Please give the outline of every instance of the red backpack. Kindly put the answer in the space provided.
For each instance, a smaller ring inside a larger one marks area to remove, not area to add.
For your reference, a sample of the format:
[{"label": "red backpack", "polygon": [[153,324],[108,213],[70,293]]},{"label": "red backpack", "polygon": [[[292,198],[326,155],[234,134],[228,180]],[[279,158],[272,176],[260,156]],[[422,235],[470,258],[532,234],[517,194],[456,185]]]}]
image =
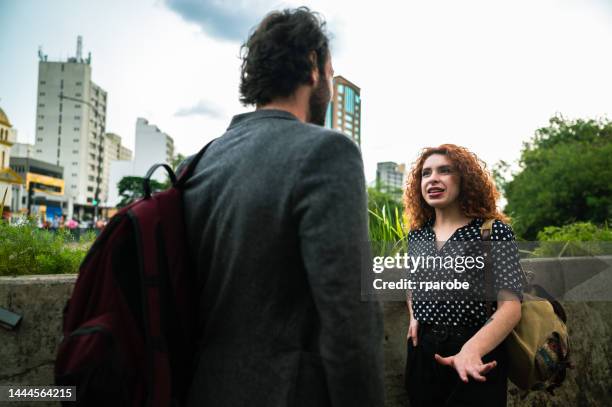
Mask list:
[{"label": "red backpack", "polygon": [[[76,386],[76,406],[176,406],[184,403],[193,373],[196,337],[196,312],[195,271],[189,259],[183,214],[183,200],[182,193],[185,182],[208,147],[210,142],[191,161],[178,179],[167,164],[157,164],[151,168],[144,179],[144,197],[122,209],[113,217],[92,246],[80,267],[75,287],[64,309],[63,322],[63,338],[59,346],[55,366],[55,381],[57,385]],[[163,166],[168,172],[173,186],[168,190],[151,195],[150,179],[154,171]]]}]

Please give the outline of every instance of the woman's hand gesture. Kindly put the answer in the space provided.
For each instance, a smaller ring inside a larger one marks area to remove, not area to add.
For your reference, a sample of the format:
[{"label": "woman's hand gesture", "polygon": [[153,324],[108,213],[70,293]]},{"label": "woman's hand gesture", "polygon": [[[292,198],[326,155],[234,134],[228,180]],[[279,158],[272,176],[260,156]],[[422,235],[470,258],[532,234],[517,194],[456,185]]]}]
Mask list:
[{"label": "woman's hand gesture", "polygon": [[485,375],[498,365],[495,360],[488,363],[483,363],[479,354],[469,348],[463,347],[460,352],[453,356],[443,357],[438,354],[435,354],[435,359],[439,364],[452,367],[456,370],[461,380],[467,384],[469,377],[470,377],[477,381],[482,382],[486,381]]}]

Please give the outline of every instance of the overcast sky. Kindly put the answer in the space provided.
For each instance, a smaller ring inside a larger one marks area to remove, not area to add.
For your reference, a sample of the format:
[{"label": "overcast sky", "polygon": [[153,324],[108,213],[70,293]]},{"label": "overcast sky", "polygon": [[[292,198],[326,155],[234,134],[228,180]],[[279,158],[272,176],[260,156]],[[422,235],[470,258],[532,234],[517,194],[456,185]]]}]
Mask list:
[{"label": "overcast sky", "polygon": [[77,35],[83,35],[84,53],[92,52],[92,79],[108,92],[107,131],[118,133],[133,150],[136,117],[144,117],[174,138],[178,152],[192,154],[209,140],[222,134],[234,114],[249,110],[238,103],[239,47],[251,28],[270,10],[287,6],[307,5],[324,15],[334,36],[332,48],[334,70],[362,88],[362,148],[368,181],[374,180],[377,161],[413,162],[421,148],[448,142],[463,145],[473,150],[491,166],[500,159],[512,162],[519,157],[521,146],[557,112],[569,118],[609,118],[612,111],[612,0],[557,0],[471,1],[443,0],[362,2],[338,0],[298,2],[193,0],[80,1],[76,0],[0,0],[0,104],[17,130],[20,142],[34,142],[38,46],[54,61],[75,55]]}]

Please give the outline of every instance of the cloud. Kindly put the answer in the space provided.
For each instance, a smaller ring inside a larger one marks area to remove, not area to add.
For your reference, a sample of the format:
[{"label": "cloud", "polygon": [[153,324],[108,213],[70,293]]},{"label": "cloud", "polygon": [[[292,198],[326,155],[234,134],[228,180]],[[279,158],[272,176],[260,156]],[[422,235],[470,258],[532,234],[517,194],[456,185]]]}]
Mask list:
[{"label": "cloud", "polygon": [[269,1],[257,1],[253,2],[237,1],[230,2],[217,0],[166,0],[165,3],[168,8],[176,13],[188,22],[196,23],[206,33],[215,38],[241,42],[246,39],[249,32],[270,9],[273,3]]},{"label": "cloud", "polygon": [[179,109],[175,114],[175,116],[182,117],[192,116],[196,115],[207,116],[213,118],[221,118],[225,115],[221,108],[209,102],[201,100],[193,106]]}]

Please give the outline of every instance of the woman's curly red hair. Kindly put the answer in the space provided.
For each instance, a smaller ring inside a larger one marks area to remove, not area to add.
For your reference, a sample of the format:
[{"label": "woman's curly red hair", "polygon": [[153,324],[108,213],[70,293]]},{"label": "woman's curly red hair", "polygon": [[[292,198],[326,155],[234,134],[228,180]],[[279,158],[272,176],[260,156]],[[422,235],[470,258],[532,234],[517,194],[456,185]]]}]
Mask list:
[{"label": "woman's curly red hair", "polygon": [[426,147],[414,164],[409,174],[404,195],[404,206],[410,229],[416,229],[422,227],[435,213],[434,209],[426,203],[421,192],[421,174],[425,160],[433,154],[441,154],[448,157],[460,176],[460,192],[458,198],[463,213],[470,218],[496,219],[505,222],[509,221],[508,217],[497,209],[496,202],[500,196],[491,175],[486,169],[486,164],[473,153],[463,147],[452,144],[444,144],[437,147]]}]

